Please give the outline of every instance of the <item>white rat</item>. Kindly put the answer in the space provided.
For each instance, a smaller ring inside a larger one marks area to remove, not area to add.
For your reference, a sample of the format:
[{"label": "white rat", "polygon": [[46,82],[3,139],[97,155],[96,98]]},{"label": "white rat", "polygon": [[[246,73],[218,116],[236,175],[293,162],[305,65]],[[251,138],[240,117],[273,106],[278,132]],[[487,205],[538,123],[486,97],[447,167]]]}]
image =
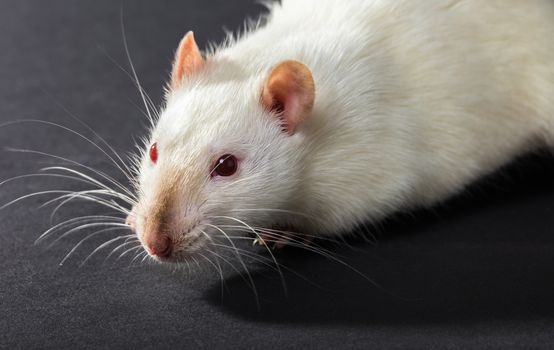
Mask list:
[{"label": "white rat", "polygon": [[281,4],[271,2],[268,20],[202,57],[191,32],[183,38],[177,51],[164,109],[151,135],[141,161],[137,185],[139,199],[128,219],[150,255],[161,261],[180,261],[209,243],[215,236],[244,234],[252,231],[274,239],[272,227],[289,227],[310,237],[323,237],[347,233],[363,222],[378,220],[394,212],[428,206],[451,196],[476,179],[495,170],[517,156],[541,146],[554,145],[554,0],[429,0],[420,2],[409,0],[284,0]]}]

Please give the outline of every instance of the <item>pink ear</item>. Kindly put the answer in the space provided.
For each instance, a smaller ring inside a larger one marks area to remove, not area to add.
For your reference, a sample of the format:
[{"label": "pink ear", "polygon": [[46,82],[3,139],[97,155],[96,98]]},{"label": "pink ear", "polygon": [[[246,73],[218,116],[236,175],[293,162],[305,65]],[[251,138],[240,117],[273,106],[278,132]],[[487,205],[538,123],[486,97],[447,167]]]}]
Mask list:
[{"label": "pink ear", "polygon": [[181,41],[176,53],[171,76],[171,88],[174,89],[180,86],[185,78],[190,76],[204,65],[204,60],[196,43],[194,37],[193,32],[189,31]]},{"label": "pink ear", "polygon": [[315,96],[315,86],[311,72],[305,65],[297,61],[284,61],[275,67],[271,72],[263,88],[262,95],[262,103],[266,109],[278,113],[287,132],[293,135],[298,125],[304,121],[313,107]]}]

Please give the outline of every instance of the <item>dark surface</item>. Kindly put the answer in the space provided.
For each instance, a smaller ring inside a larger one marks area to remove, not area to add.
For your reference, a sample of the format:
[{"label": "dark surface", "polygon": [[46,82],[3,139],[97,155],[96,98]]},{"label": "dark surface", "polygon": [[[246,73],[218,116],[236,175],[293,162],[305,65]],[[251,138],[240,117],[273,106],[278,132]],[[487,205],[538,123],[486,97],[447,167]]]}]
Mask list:
[{"label": "dark surface", "polygon": [[[32,242],[48,227],[51,208],[36,209],[46,198],[37,196],[0,211],[0,348],[216,348],[386,348],[390,347],[435,348],[554,346],[554,184],[554,161],[550,155],[530,156],[470,189],[468,193],[430,211],[401,216],[372,229],[379,236],[377,245],[350,240],[351,247],[328,246],[335,254],[383,287],[378,288],[345,266],[307,252],[283,251],[278,258],[284,265],[308,278],[310,283],[285,270],[288,293],[286,298],[276,273],[260,268],[252,274],[259,293],[259,309],[248,285],[237,274],[228,273],[224,280],[223,299],[219,275],[208,265],[194,269],[198,272],[175,271],[159,266],[130,263],[131,256],[103,263],[108,251],[98,254],[79,269],[80,262],[103,240],[85,242],[62,267],[57,264],[85,234],[81,233],[60,241],[50,249]],[[223,39],[223,27],[237,29],[245,17],[263,10],[251,1],[142,1],[0,0],[0,122],[36,118],[76,127],[98,143],[99,139],[69,117],[58,103],[88,123],[121,153],[133,150],[133,138],[143,134],[138,96],[132,83],[106,55],[127,68],[120,26],[121,7],[132,57],[143,84],[156,103],[161,102],[162,90],[174,49],[183,33],[193,29],[201,46]],[[48,125],[19,124],[0,128],[0,147],[21,147],[55,153],[103,170],[124,182],[122,175],[107,162],[106,157],[78,137]],[[60,161],[28,154],[2,152],[0,156],[0,179],[32,172]],[[0,186],[0,204],[23,194],[57,188],[83,188],[66,182],[29,178]],[[106,212],[101,208],[76,203],[67,207],[54,220]]]}]

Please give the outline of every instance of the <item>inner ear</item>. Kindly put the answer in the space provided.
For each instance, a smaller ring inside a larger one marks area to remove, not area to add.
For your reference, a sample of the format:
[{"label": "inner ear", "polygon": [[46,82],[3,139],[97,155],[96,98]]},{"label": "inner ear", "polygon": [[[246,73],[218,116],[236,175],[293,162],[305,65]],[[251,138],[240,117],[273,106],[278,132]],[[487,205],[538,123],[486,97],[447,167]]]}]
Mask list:
[{"label": "inner ear", "polygon": [[170,85],[172,89],[178,88],[186,78],[191,76],[195,72],[202,68],[204,64],[204,60],[194,38],[193,32],[189,31],[182,39],[176,52],[171,77],[171,81]]},{"label": "inner ear", "polygon": [[308,67],[302,63],[297,61],[290,60],[282,62],[272,69],[263,87],[261,99],[264,108],[272,112],[280,118],[285,129],[290,134],[294,134],[297,128],[306,118],[312,110],[315,98],[315,84],[311,72]]}]

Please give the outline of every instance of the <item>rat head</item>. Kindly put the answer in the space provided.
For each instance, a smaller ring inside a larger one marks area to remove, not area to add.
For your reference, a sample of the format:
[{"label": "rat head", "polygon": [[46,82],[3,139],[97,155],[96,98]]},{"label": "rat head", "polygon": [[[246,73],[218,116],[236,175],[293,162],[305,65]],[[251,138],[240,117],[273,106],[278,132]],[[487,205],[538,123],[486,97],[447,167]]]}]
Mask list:
[{"label": "rat head", "polygon": [[216,58],[203,59],[190,31],[182,40],[176,54],[165,108],[153,130],[143,155],[138,178],[138,201],[128,219],[148,252],[159,260],[178,261],[206,245],[211,244],[218,238],[230,239],[225,235],[252,234],[253,229],[272,225],[286,219],[281,214],[298,191],[303,164],[300,150],[304,139],[299,127],[310,114],[314,101],[314,83],[309,69],[300,62],[286,61],[267,68],[266,72],[243,76],[235,79],[221,79],[220,74],[229,74]]}]

